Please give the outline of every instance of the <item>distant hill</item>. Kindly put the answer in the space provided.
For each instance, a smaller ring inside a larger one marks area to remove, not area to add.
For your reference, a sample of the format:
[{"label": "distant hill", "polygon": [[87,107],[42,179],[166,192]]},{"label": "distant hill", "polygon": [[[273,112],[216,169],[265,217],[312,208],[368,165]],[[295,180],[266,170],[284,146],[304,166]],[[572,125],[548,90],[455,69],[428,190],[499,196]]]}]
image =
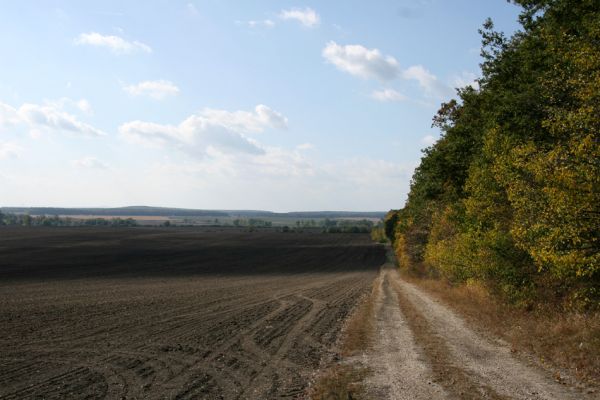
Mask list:
[{"label": "distant hill", "polygon": [[1,212],[15,213],[19,214],[26,213],[33,215],[83,215],[106,216],[158,216],[169,217],[173,216],[186,217],[226,217],[230,215],[226,212],[211,210],[200,210],[141,206],[131,206],[129,207],[107,208],[65,208],[43,207],[4,207],[0,208]]},{"label": "distant hill", "polygon": [[386,212],[358,212],[336,211],[292,212],[280,213],[258,210],[206,210],[142,206],[128,206],[130,207],[106,208],[67,208],[45,207],[1,207],[0,211],[7,213],[38,215],[66,215],[121,216],[150,216],[173,217],[235,217],[250,218],[283,217],[302,219],[307,219],[328,218],[333,219],[338,218],[383,218]]}]

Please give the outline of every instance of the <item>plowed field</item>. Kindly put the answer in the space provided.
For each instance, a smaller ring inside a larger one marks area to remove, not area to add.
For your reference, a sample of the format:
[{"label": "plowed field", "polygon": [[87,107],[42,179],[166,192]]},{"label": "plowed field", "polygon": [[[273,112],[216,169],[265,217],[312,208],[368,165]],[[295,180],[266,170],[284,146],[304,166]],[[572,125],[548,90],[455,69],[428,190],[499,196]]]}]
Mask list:
[{"label": "plowed field", "polygon": [[370,286],[385,258],[384,248],[371,243],[367,235],[347,234],[252,232],[174,228],[91,229],[85,228],[1,228],[0,233],[0,399],[42,398],[47,399],[94,398],[250,399],[300,397],[323,356],[331,349],[343,321],[361,296]]}]

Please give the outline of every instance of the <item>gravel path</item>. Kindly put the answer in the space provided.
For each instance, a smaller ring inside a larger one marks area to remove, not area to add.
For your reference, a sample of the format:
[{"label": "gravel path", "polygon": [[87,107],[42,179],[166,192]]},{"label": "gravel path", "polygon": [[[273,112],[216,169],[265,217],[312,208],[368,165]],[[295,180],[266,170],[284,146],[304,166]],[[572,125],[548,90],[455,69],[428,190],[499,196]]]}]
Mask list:
[{"label": "gravel path", "polygon": [[513,356],[508,345],[500,340],[492,340],[477,333],[468,327],[465,322],[450,309],[413,285],[403,280],[392,264],[387,264],[382,268],[379,278],[379,288],[375,304],[376,334],[373,349],[363,356],[361,362],[372,367],[373,375],[366,381],[371,399],[490,399],[547,400],[583,400],[600,398],[597,393],[583,393],[578,389],[561,384],[553,379],[552,374]]},{"label": "gravel path", "polygon": [[377,298],[375,302],[376,330],[375,346],[372,353],[364,356],[363,364],[372,366],[373,372],[367,385],[371,389],[370,397],[382,399],[409,400],[443,399],[447,398],[442,387],[433,381],[433,374],[415,342],[411,329],[402,314],[398,305],[398,297],[390,282],[391,280],[390,274],[396,272],[389,268],[384,268],[378,280]]}]

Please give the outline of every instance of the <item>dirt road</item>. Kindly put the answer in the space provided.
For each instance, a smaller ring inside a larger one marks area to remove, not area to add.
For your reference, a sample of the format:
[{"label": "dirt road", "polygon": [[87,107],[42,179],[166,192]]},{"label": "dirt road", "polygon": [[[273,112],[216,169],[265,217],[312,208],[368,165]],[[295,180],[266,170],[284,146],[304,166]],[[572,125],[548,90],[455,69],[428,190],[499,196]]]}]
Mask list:
[{"label": "dirt road", "polygon": [[258,399],[291,398],[302,396],[321,359],[332,347],[344,321],[361,295],[367,291],[385,257],[383,249],[371,242],[368,235],[304,233],[139,229],[48,229],[4,231],[0,238],[0,399]]},{"label": "dirt road", "polygon": [[497,340],[486,338],[469,328],[464,321],[448,308],[413,285],[401,279],[393,264],[385,264],[377,280],[379,286],[376,292],[376,335],[374,348],[358,360],[361,364],[370,366],[374,372],[366,382],[371,398],[404,400],[415,399],[497,399],[540,400],[568,400],[599,399],[598,395],[562,385],[554,380],[551,373],[514,356],[507,344]]}]

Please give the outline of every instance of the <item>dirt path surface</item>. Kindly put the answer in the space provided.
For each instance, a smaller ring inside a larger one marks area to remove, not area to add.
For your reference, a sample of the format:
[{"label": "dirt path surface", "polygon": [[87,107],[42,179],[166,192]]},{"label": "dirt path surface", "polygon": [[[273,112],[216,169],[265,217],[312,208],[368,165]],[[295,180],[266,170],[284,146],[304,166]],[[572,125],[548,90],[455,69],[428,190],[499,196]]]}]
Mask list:
[{"label": "dirt path surface", "polygon": [[465,322],[448,308],[411,284],[402,280],[393,264],[386,264],[378,277],[380,287],[376,301],[376,335],[374,349],[362,358],[362,363],[371,366],[373,373],[367,382],[370,397],[380,399],[486,399],[569,400],[598,399],[598,394],[587,394],[556,382],[550,373],[514,357],[507,344],[483,337],[468,327]]},{"label": "dirt path surface", "polygon": [[401,400],[415,400],[446,399],[445,392],[434,380],[432,372],[417,345],[411,330],[408,324],[400,311],[397,294],[392,285],[392,276],[395,271],[385,266],[376,282],[378,286],[374,292],[377,296],[375,300],[375,335],[373,352],[360,361],[374,370],[367,383],[371,398]]},{"label": "dirt path surface", "polygon": [[372,244],[368,235],[223,231],[209,232],[179,229],[142,229],[43,229],[0,231],[0,399],[265,399],[302,397],[310,379],[336,340],[344,320],[354,307],[358,298],[369,289],[385,256],[383,247]]}]

